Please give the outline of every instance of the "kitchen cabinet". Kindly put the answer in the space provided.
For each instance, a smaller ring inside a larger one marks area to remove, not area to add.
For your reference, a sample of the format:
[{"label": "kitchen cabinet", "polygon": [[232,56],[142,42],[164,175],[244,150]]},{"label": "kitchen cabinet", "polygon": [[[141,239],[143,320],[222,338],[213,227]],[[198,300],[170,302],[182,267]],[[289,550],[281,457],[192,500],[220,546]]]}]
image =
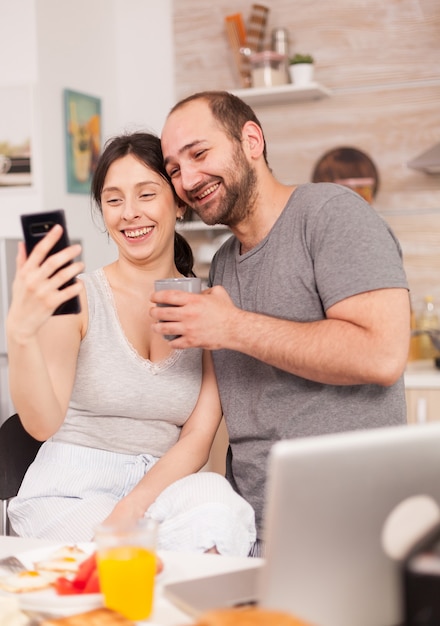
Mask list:
[{"label": "kitchen cabinet", "polygon": [[176,230],[182,234],[191,246],[194,256],[194,268],[196,275],[203,279],[207,279],[212,258],[216,251],[231,234],[228,227],[221,225],[208,226],[199,219],[192,219],[194,220],[181,222],[176,225]]},{"label": "kitchen cabinet", "polygon": [[440,421],[440,389],[427,389],[422,388],[418,389],[406,389],[407,413],[407,417],[408,423],[421,423],[435,421]]},{"label": "kitchen cabinet", "polygon": [[412,362],[408,364],[405,374],[405,389],[407,405],[407,419],[409,423],[421,423],[433,421],[440,421],[440,370],[435,367],[433,361],[426,361],[422,360]]},{"label": "kitchen cabinet", "polygon": [[210,235],[215,235],[217,231],[224,231],[228,229],[227,227],[220,224],[209,226],[199,219],[195,219],[191,221],[187,221],[179,222],[176,227],[178,231],[182,232],[186,236],[187,234],[192,232],[197,233],[202,232],[209,236]]}]

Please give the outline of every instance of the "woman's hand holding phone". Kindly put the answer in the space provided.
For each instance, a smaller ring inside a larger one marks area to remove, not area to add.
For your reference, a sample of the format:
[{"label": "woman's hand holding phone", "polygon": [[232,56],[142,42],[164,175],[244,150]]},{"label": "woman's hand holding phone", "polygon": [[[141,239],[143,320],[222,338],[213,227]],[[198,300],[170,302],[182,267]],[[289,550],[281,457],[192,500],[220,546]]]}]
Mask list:
[{"label": "woman's hand holding phone", "polygon": [[[79,312],[79,294],[82,289],[82,284],[74,278],[84,269],[83,262],[73,260],[80,254],[81,248],[78,244],[71,246],[63,247],[60,243],[65,236],[65,232],[62,226],[52,224],[46,234],[35,239],[33,247],[20,243],[16,263],[16,273],[12,288],[12,297],[11,306],[8,318],[8,324],[13,324],[15,336],[32,336],[36,334],[41,326],[56,312]],[[58,251],[53,250],[58,247]]]},{"label": "woman's hand holding phone", "polygon": [[52,315],[79,313],[81,308],[78,296],[81,288],[76,283],[76,275],[84,269],[83,263],[73,261],[80,253],[81,249],[79,245],[70,246],[65,218],[64,211],[58,210],[52,212],[22,215],[21,218],[28,260],[28,267],[34,272],[32,277],[35,281],[44,280],[49,282],[40,285],[45,288],[38,293],[46,298],[47,307],[53,308]]}]

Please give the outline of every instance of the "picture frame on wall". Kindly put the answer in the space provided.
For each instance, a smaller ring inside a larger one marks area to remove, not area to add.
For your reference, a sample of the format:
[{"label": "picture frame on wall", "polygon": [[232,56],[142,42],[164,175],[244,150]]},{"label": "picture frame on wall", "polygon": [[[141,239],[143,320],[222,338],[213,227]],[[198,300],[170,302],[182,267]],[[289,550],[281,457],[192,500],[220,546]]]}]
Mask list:
[{"label": "picture frame on wall", "polygon": [[64,96],[66,162],[67,192],[89,194],[91,182],[101,150],[101,99],[97,97],[68,89],[64,89]]}]

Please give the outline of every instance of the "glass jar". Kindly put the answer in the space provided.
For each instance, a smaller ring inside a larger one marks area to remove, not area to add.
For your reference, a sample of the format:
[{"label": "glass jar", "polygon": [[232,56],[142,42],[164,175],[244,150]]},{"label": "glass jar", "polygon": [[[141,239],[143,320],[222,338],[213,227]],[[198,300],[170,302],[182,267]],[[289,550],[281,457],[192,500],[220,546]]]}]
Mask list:
[{"label": "glass jar", "polygon": [[286,56],[270,50],[267,50],[252,54],[249,57],[251,67],[252,85],[254,88],[269,87],[288,83],[286,72]]}]

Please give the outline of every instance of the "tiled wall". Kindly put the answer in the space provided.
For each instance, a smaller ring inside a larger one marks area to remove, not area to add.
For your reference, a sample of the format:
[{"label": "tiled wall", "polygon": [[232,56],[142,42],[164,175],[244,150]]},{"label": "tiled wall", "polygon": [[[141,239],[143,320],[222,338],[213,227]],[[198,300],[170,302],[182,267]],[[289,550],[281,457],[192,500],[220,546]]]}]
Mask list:
[{"label": "tiled wall", "polygon": [[[419,301],[426,292],[433,293],[440,304],[440,175],[427,175],[407,168],[406,163],[440,140],[440,3],[436,0],[343,0],[334,2],[279,0],[265,3],[270,9],[268,28],[268,46],[271,28],[282,26],[288,28],[292,39],[291,50],[312,53],[316,59],[315,79],[332,90],[332,96],[318,101],[254,107],[266,133],[270,163],[278,178],[287,183],[302,183],[310,179],[316,161],[329,149],[345,145],[354,146],[369,154],[379,170],[380,184],[374,207],[391,223],[401,241],[414,302]],[[214,5],[203,0],[174,0],[176,91],[178,98],[203,89],[238,89],[239,84],[224,27],[224,16],[240,11],[247,20],[252,2],[217,0]]]}]

